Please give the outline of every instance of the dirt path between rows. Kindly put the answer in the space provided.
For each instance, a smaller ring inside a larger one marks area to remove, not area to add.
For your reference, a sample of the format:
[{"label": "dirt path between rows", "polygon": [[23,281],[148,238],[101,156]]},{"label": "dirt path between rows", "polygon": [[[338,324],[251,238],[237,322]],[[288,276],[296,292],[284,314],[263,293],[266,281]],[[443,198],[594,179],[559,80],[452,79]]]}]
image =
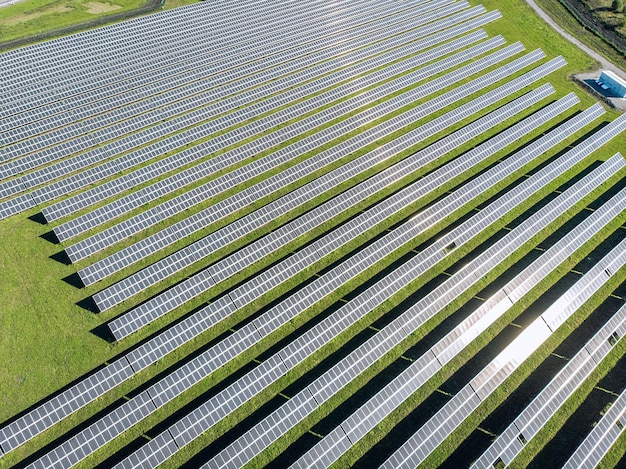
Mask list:
[{"label": "dirt path between rows", "polygon": [[626,72],[586,45],[564,30],[555,22],[552,19],[545,11],[538,6],[534,0],[526,0],[526,3],[547,23],[559,34],[571,43],[585,52],[597,61],[602,69],[611,70],[626,80]]}]

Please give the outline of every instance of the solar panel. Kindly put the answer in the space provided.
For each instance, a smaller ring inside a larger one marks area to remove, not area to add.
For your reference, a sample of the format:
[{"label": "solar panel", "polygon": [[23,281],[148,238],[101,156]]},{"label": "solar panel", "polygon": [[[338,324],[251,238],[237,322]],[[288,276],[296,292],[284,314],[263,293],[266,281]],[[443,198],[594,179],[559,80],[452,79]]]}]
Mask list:
[{"label": "solar panel", "polygon": [[131,455],[125,463],[127,467],[150,469],[157,467],[178,451],[178,447],[169,432],[165,431],[156,437],[150,440],[147,444]]},{"label": "solar panel", "polygon": [[134,373],[126,358],[120,358],[59,394],[43,403],[21,417],[0,429],[0,444],[5,452],[11,451],[66,417],[77,411],[120,384],[130,378]]},{"label": "solar panel", "polygon": [[156,409],[147,392],[144,391],[134,398],[126,402],[112,412],[64,442],[28,466],[30,468],[68,467],[76,464],[107,442],[111,440],[151,413]]}]

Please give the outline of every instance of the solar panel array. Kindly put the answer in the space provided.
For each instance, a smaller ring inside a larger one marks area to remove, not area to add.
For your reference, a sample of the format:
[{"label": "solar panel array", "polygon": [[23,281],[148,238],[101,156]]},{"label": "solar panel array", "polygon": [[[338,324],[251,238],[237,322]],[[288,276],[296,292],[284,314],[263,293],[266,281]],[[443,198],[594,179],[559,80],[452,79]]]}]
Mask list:
[{"label": "solar panel array", "polygon": [[[287,457],[296,467],[328,466],[339,460],[412,395],[529,294],[591,243],[595,245],[626,211],[626,189],[609,187],[624,182],[626,160],[619,154],[587,169],[603,146],[626,130],[626,116],[610,120],[601,104],[583,108],[575,93],[560,96],[547,80],[566,65],[563,57],[549,58],[480,29],[502,15],[456,0],[313,0],[304,3],[218,0],[172,10],[1,54],[0,135],[0,219],[40,210],[103,314],[101,325],[110,329],[115,357],[0,426],[0,457],[8,463],[40,468],[91,465],[125,468],[178,464],[199,448],[211,446],[205,467],[237,467],[253,462],[284,435],[301,433],[304,421],[317,421],[347,387],[370,375],[385,356],[412,341],[425,325],[436,322],[513,262],[512,254],[527,250],[586,201],[613,190],[573,228],[447,332],[402,372],[391,372],[351,415],[314,445],[303,446]],[[626,241],[617,240],[608,254],[430,420],[393,458],[423,460],[533,351],[516,347],[526,337],[537,346],[611,278],[623,278]],[[625,325],[623,307],[516,419],[485,454],[489,465],[514,459],[518,432],[529,438],[576,389],[609,351]],[[246,416],[252,400],[257,407],[297,375],[299,379],[288,401],[274,405],[266,417],[242,421],[219,447],[212,447],[227,418]],[[608,431],[585,442],[585,456],[596,462],[614,442],[615,431]],[[527,209],[529,213],[504,234],[491,236]],[[469,261],[449,274],[444,270],[470,252]],[[227,384],[218,381],[243,365],[247,367]],[[411,296],[433,276],[437,281],[418,297]],[[574,179],[557,194],[548,194],[567,178]],[[394,307],[409,294],[411,307]]]},{"label": "solar panel array", "polygon": [[[233,83],[228,82],[235,77],[227,77],[223,80],[225,84],[209,93],[206,89],[206,84],[196,82],[193,89],[176,90],[176,96],[159,95],[158,100],[165,103],[193,94],[193,100],[198,102],[203,95],[205,104],[213,103],[210,109],[202,109],[201,114],[214,113],[218,114],[233,108],[235,102],[239,105],[251,102],[265,95],[285,88],[289,83],[296,84],[301,80],[306,80],[332,70],[339,64],[344,66],[347,58],[340,62],[338,58],[318,65],[319,60],[329,56],[336,55],[343,50],[325,50],[312,56],[307,56],[296,64],[288,61],[288,67],[273,68],[264,73],[263,80],[256,76],[247,76],[254,70],[247,70],[243,73],[238,72],[244,78]],[[122,132],[127,133],[153,123],[163,122],[163,117],[171,117],[181,112],[187,112],[199,105],[187,104],[188,108],[177,111],[170,108],[181,105],[177,102],[166,109],[161,109],[157,112],[153,111],[152,123],[145,114],[129,120],[128,117],[133,115],[126,105],[123,109],[124,113],[117,117],[110,112],[90,120],[102,120],[106,118],[105,124],[115,122],[121,118],[128,119],[113,126],[106,127],[101,133],[111,132],[114,136],[119,137]],[[3,166],[3,173],[8,176],[39,166],[35,159],[46,162],[53,161],[68,151],[80,151],[81,147],[63,145],[58,151],[57,158],[52,157],[51,151],[47,151],[41,157],[30,156]],[[382,43],[375,44],[365,49],[360,49],[351,53],[350,58],[359,59],[393,46],[415,36],[420,37],[427,32],[423,28],[411,31],[410,37],[402,37]],[[229,103],[214,103],[218,99],[222,99],[249,86],[256,86],[260,81],[281,78],[286,73],[307,65],[314,65],[313,70],[309,69],[302,70],[299,74],[282,78],[282,83],[273,83],[251,89],[243,95],[238,95],[238,99],[231,99]],[[186,125],[180,126],[171,121],[158,125],[162,128],[151,128],[150,133],[155,136],[163,135],[183,129],[202,116],[185,114]],[[230,119],[223,119],[219,122],[212,121],[206,128],[196,128],[193,133],[188,132],[183,136],[177,137],[179,142],[182,137],[188,141],[196,136],[219,129],[224,125],[224,121],[236,122],[241,119],[231,115]],[[101,123],[94,122],[89,124],[81,123],[80,128],[82,132],[95,131],[101,127]],[[85,145],[93,146],[99,143],[99,136],[92,133],[83,139]],[[51,174],[48,169],[41,172],[40,184],[43,176],[53,174],[59,176],[64,174],[63,167],[68,165],[67,161]],[[10,147],[13,155],[23,154],[25,143],[33,143],[30,138],[21,145],[14,145]],[[151,109],[158,105],[151,100],[141,101],[141,106],[145,109]],[[455,17],[456,22],[460,21],[469,15],[481,10],[471,10]],[[93,159],[82,157],[74,160],[83,167]],[[42,140],[59,139],[58,135],[46,134],[36,139]],[[145,136],[135,133],[134,140],[142,138],[141,143],[145,144],[149,139]],[[28,186],[32,186],[32,175],[24,179]],[[55,133],[72,132],[71,128],[65,127]],[[360,68],[368,70],[372,67],[367,64],[359,64]],[[116,145],[123,145],[127,150],[129,142],[117,142]],[[445,22],[454,24],[454,20],[446,19]],[[264,68],[255,62],[255,68]],[[130,129],[126,131],[121,130],[129,125]],[[110,148],[99,150],[104,151],[110,152]],[[343,49],[348,49],[347,45],[342,45]],[[141,125],[137,122],[141,120],[145,122]],[[72,165],[72,169],[77,169],[77,165]],[[367,40],[375,39],[368,36]],[[409,49],[412,44],[405,47]],[[384,33],[379,33],[382,38]],[[72,142],[78,142],[75,138]],[[198,94],[199,90],[204,93]]]},{"label": "solar panel array", "polygon": [[[303,54],[300,50],[283,53],[276,58],[268,59],[231,71],[224,77],[220,79],[225,85],[208,92],[206,88],[208,79],[175,90],[160,94],[158,98],[148,99],[126,107],[114,109],[106,114],[91,118],[80,126],[76,124],[56,130],[27,141],[20,145],[14,145],[4,151],[5,160],[18,157],[26,151],[33,151],[40,147],[48,146],[50,142],[59,138],[66,139],[66,134],[75,137],[81,133],[98,130],[104,125],[113,123],[123,119],[127,120],[107,128],[107,132],[113,131],[118,135],[162,121],[162,118],[149,120],[145,114],[140,117],[135,117],[164,103],[168,103],[194,93],[194,98],[186,99],[184,105],[175,102],[158,113],[170,117],[231,95],[235,90],[255,86],[268,80],[282,77],[290,71],[297,71],[306,65],[316,65],[315,69],[317,73],[334,70],[339,62],[335,59],[329,64],[318,64],[319,60],[336,55],[340,52],[353,49],[366,40],[362,39],[341,44],[339,51],[323,49],[319,52],[307,56],[297,61],[288,61],[288,65],[272,68],[264,72],[262,77],[248,76],[257,71],[261,71],[279,60],[286,61],[296,54]],[[359,59],[414,38],[425,32],[422,28],[404,34],[400,37],[354,51],[347,58]],[[39,165],[29,156],[6,175],[16,174]],[[443,9],[442,14],[464,9],[466,5],[459,3]],[[298,76],[300,80],[316,76],[309,70],[301,70]],[[425,18],[421,17],[413,21],[411,26],[416,26],[428,20],[432,14]],[[475,9],[457,16],[457,20],[467,17],[470,11],[474,14],[485,10]],[[383,32],[367,37],[367,41],[386,37]],[[100,142],[99,137],[93,136],[92,141],[86,148]],[[49,152],[41,161],[54,161]],[[262,90],[267,93],[276,87],[267,85]],[[71,151],[78,151],[83,148],[72,146]],[[89,143],[74,140],[73,146],[77,143]],[[215,87],[215,78],[209,82]],[[318,41],[315,46],[319,48],[322,44]],[[235,84],[228,83],[238,78]],[[308,50],[315,50],[312,46],[308,46]],[[17,162],[12,165],[3,168],[12,168]],[[139,84],[134,80],[133,87]],[[258,88],[252,95],[259,93]]]},{"label": "solar panel array", "polygon": [[[348,181],[364,171],[405,149],[429,137],[430,124],[426,124],[407,134],[399,141],[394,141],[347,164],[336,170],[329,173],[252,213],[242,218],[235,223],[223,228],[143,271],[95,296],[94,299],[102,310],[108,309],[139,291],[138,285],[144,288],[185,267],[198,260],[201,256],[206,257],[227,245],[247,235],[253,230],[261,227],[276,217],[286,213],[340,184]],[[465,130],[465,137],[471,137],[471,133],[485,125],[486,119]],[[371,195],[375,192],[371,181],[362,190],[368,191],[363,196]],[[449,125],[454,121],[454,117],[457,113],[453,111],[443,123]],[[213,268],[211,274],[213,278],[219,277],[224,280],[224,275],[219,273]],[[139,253],[131,247],[131,259],[141,258]],[[532,94],[525,99],[531,100],[549,88],[545,87],[536,94]],[[322,210],[321,206],[316,212],[310,212],[309,217],[314,219]],[[462,136],[455,136],[453,140],[463,144]],[[299,232],[290,231],[292,237],[305,231],[301,227]],[[498,116],[491,116],[491,122],[497,122]],[[401,163],[394,168],[400,168],[408,163]],[[122,257],[118,255],[114,258],[118,263]],[[282,237],[276,230],[274,237]],[[172,226],[178,228],[184,221]],[[437,156],[434,152],[430,159]],[[157,246],[164,247],[163,242]],[[444,141],[442,147],[449,141]],[[404,174],[398,174],[398,179]],[[336,202],[330,206],[336,207]],[[386,184],[393,183],[393,179]],[[441,126],[441,121],[436,123]]]},{"label": "solar panel array", "polygon": [[[151,158],[153,154],[157,154],[186,146],[189,141],[223,129],[237,123],[243,114],[248,116],[264,109],[269,110],[280,105],[283,95],[287,104],[293,103],[291,96],[299,94],[300,88],[292,91],[283,89],[294,83],[306,71],[270,83],[271,89],[265,87],[255,88],[255,94],[251,91],[225,99],[214,104],[216,114],[221,114],[254,100],[256,93],[258,98],[274,91],[285,91],[282,95],[272,97],[252,106],[223,116],[185,132],[179,136],[173,136],[91,169],[66,178],[37,190],[32,193],[33,197],[42,202],[55,198],[67,187],[75,190],[106,177],[111,166],[131,168],[144,158]],[[67,163],[77,169],[98,161],[105,157],[119,145],[124,150],[133,145],[135,137],[126,138],[100,149],[95,149],[80,157],[67,159]],[[492,20],[498,16],[493,13],[489,13],[473,20],[435,35],[438,41],[461,34]],[[80,208],[82,197],[75,197],[47,208],[46,215],[53,220],[57,218],[63,213],[71,213]],[[99,188],[88,191],[92,196],[95,192],[110,196],[129,188],[123,183],[134,175],[130,174],[111,181]],[[187,149],[182,153],[192,162],[194,157],[201,158],[205,153],[201,151],[209,144],[200,144],[195,147],[198,151]],[[46,172],[45,168],[40,172],[31,173],[38,183],[45,180]],[[165,158],[170,168],[175,168],[182,156],[175,158],[171,157]],[[323,73],[326,63],[311,67],[313,72]],[[427,32],[425,28],[418,28],[416,36],[420,37]],[[439,22],[439,26],[444,26],[451,21],[445,18]],[[137,141],[144,143],[142,134],[138,134]],[[28,185],[29,174],[21,179]],[[333,79],[334,74],[317,81]],[[174,125],[171,120],[162,125]],[[58,163],[62,170],[65,163]],[[203,116],[206,110],[199,111]]]},{"label": "solar panel array", "polygon": [[[174,215],[204,201],[209,197],[219,195],[234,184],[245,183],[264,172],[279,168],[301,154],[348,132],[356,122],[364,122],[380,118],[398,109],[412,100],[436,92],[436,83],[430,82],[401,96],[394,100],[351,117],[339,124],[329,127],[298,142],[283,148],[182,195],[154,208],[146,215],[134,217],[126,222],[102,231],[100,236],[93,236],[68,248],[68,255],[77,260],[87,257],[145,228],[139,224],[167,213]],[[468,59],[462,53],[450,58],[374,89],[365,95],[359,95],[354,98],[327,109],[316,115],[283,128],[249,144],[224,153],[218,160],[234,159],[244,154],[252,156],[296,135],[304,129],[317,127],[320,123],[353,112],[361,106],[396,91],[401,82],[408,84],[430,76],[433,68],[444,70]],[[340,148],[326,151],[286,170],[284,175],[277,175],[273,179],[288,180],[287,175],[306,177],[306,171],[321,170],[331,158],[343,158],[355,149],[346,143]],[[164,195],[174,189],[181,178],[192,183],[195,173],[203,174],[220,168],[220,162],[211,160],[211,164],[201,164],[168,180],[162,180],[157,186],[145,188],[145,193],[152,193],[146,200]],[[109,216],[117,216],[135,207],[139,196],[134,196],[110,207],[105,206],[98,210],[82,216],[88,221],[95,216],[99,222],[107,221]],[[495,57],[490,56],[464,68],[463,73],[471,73],[469,69],[478,70],[505,58],[507,53],[512,55],[520,51],[514,46],[504,51],[499,51]],[[87,227],[79,217],[78,222],[62,224],[55,232],[61,238],[78,234]],[[354,146],[368,144],[366,136],[361,135],[354,138]],[[492,44],[467,52],[469,57],[489,49]],[[457,81],[464,74],[454,71],[454,77]],[[269,182],[262,182],[260,187],[271,186]],[[247,190],[253,193],[258,184]]]},{"label": "solar panel array", "polygon": [[[135,121],[142,118],[144,126],[153,113],[158,124],[82,154],[31,172],[18,179],[12,179],[0,185],[0,193],[9,196],[46,183],[52,179],[65,176],[69,171],[76,171],[114,155],[119,151],[127,151],[140,145],[144,147],[84,172],[73,175],[34,191],[31,195],[40,203],[52,200],[62,194],[65,188],[77,189],[98,181],[109,175],[108,168],[129,169],[152,155],[184,147],[188,142],[210,135],[236,124],[245,116],[255,115],[271,111],[305,97],[318,100],[311,92],[353,77],[361,71],[384,65],[390,61],[467,32],[496,15],[488,14],[437,34],[408,44],[398,49],[388,50],[383,56],[376,56],[325,76],[317,78],[320,73],[325,73],[349,59],[355,61],[409,40],[422,37],[425,27],[353,52],[345,56],[314,65],[297,73],[276,79],[265,85],[228,97],[228,91],[236,91],[244,86],[240,83],[219,87],[221,100],[191,112],[200,99],[197,94],[184,101],[193,101],[181,116],[172,118],[175,111],[170,108],[179,103],[140,116],[132,122],[133,129],[141,128]],[[61,156],[71,151],[76,152],[104,142],[105,135],[112,134],[119,138],[120,131],[131,123],[126,120],[83,138],[70,140],[72,146],[64,145],[45,150],[47,160],[52,162],[51,151]],[[109,197],[127,188],[122,182],[131,180],[138,175],[130,174],[91,189],[90,194],[99,193],[103,197]],[[202,144],[182,152],[186,159],[170,157],[166,158],[170,170],[182,166],[185,161],[193,161],[192,155],[200,155],[215,148],[215,140],[210,145]],[[305,107],[295,107],[279,112],[272,116],[272,123],[280,123],[298,115],[296,109]],[[222,116],[188,130],[189,125],[209,114]],[[51,207],[45,211],[50,220],[58,218],[62,212]],[[282,93],[242,109],[236,108],[277,92]],[[299,81],[311,78],[317,79],[294,89],[288,89]],[[161,137],[181,130],[185,131],[149,145],[144,145]],[[460,40],[478,39],[485,34],[477,31]],[[359,87],[351,82],[340,88],[346,93]],[[253,130],[261,125],[257,121],[245,126]],[[229,146],[238,141],[231,137],[226,142]],[[24,151],[17,145],[12,145],[11,150]],[[328,95],[342,96],[337,89]],[[314,59],[307,55],[307,62],[315,63]],[[171,119],[162,123],[162,115]],[[451,22],[446,18],[440,22]],[[166,163],[161,161],[160,168]]]},{"label": "solar panel array", "polygon": [[[452,25],[459,22],[464,18],[470,18],[477,15],[485,9],[473,9],[470,11],[461,13],[457,18],[453,19],[444,18],[436,24],[426,25],[423,29],[422,27],[421,35],[428,34],[438,30],[437,27],[438,25],[439,29],[448,25]],[[29,185],[25,180],[26,177],[19,180],[14,180],[10,181],[11,188],[19,187],[23,187],[22,181],[27,186]],[[35,200],[39,203],[45,202],[47,200],[51,200],[50,197],[42,199],[38,198],[36,193],[33,193]],[[67,185],[66,188],[56,193],[54,197],[58,197],[67,193]],[[92,160],[88,158],[84,159],[78,158],[74,159],[83,161],[83,165],[86,162],[90,164],[94,164]],[[39,181],[49,181],[49,174],[42,174]],[[10,205],[10,201],[9,203],[4,203],[0,207],[0,211],[4,211],[7,205],[11,206]],[[20,199],[25,204],[27,203],[28,197],[23,195]],[[184,144],[188,144],[191,137],[187,136],[184,140]],[[152,158],[154,154],[155,149],[153,148],[151,153],[146,153],[146,155],[151,155],[150,157]],[[414,24],[404,25],[405,31],[407,27],[408,28],[415,26]],[[498,16],[488,15],[492,18],[485,21],[490,21]],[[114,155],[107,150],[107,153],[109,157]],[[75,185],[69,186],[73,190],[77,188]],[[337,51],[338,54],[342,52],[343,50],[339,48]],[[340,46],[335,46],[333,49],[333,53],[334,55],[334,50]],[[100,72],[100,63],[98,66],[98,72]],[[388,31],[389,34],[393,34],[393,31]],[[128,149],[126,144],[124,144],[125,149]],[[329,53],[327,50],[326,55],[327,58]],[[67,153],[67,148],[65,148],[64,152]],[[96,181],[91,181],[88,183],[92,183]],[[387,17],[386,21],[390,21]],[[72,87],[76,86],[72,83]],[[183,96],[187,96],[186,92]],[[238,97],[234,99],[238,101]],[[30,206],[33,206],[32,201]],[[380,33],[384,35],[384,32]],[[322,60],[325,57],[321,57]],[[89,163],[90,160],[93,163]],[[237,88],[233,86],[236,90]],[[187,93],[191,91],[188,90]],[[297,80],[294,82],[297,83]],[[201,88],[203,89],[207,87]],[[419,19],[418,22],[419,25]]]},{"label": "solar panel array", "polygon": [[[168,290],[161,299],[155,299],[148,302],[110,323],[113,334],[118,338],[124,337],[133,332],[142,326],[165,314],[185,301],[198,295],[214,284],[210,271],[205,270],[173,288]],[[442,126],[441,121],[457,122],[455,118],[445,115],[424,125],[428,128],[438,130]],[[468,108],[476,107],[480,108],[485,106],[492,101],[493,94],[486,99],[481,98],[469,103],[463,111],[467,112]],[[504,84],[504,88],[496,89],[494,95],[499,98],[511,91],[508,86]],[[536,74],[536,69],[530,74],[530,79],[526,76],[521,77],[525,80],[533,81],[544,75],[541,73]],[[548,65],[559,67],[561,63],[552,61]],[[222,241],[229,239],[221,237]],[[452,117],[456,113],[452,110]],[[158,304],[158,308],[154,308],[155,304]],[[118,330],[124,332],[118,334]]]},{"label": "solar panel array", "polygon": [[[575,203],[617,171],[626,167],[626,162],[620,156],[605,164],[571,187],[497,242],[417,303],[332,368],[306,387],[271,414],[249,430],[209,461],[204,467],[240,467],[248,463],[306,416],[315,410],[384,355],[455,298],[495,267],[508,255],[520,247],[532,237]],[[468,390],[455,396],[453,409],[479,405],[481,397],[471,389],[481,388],[476,382],[487,379],[479,374],[473,381]],[[419,447],[421,441],[428,441],[428,435],[434,436],[432,427],[422,435],[413,437],[399,450],[398,457],[393,456],[389,463],[398,464],[404,461],[404,452],[414,455],[414,439]],[[522,333],[531,338],[530,343],[541,337],[543,330],[550,331],[543,321],[538,327],[529,328]],[[507,358],[506,363],[520,363],[524,360],[522,351],[515,347],[516,355]],[[618,264],[626,260],[626,251],[616,256],[612,253],[613,260],[608,262]],[[293,352],[284,356],[292,357]],[[413,459],[409,464],[416,465]]]},{"label": "solar panel array", "polygon": [[[233,185],[245,183],[250,177],[279,167],[304,153],[318,149],[329,142],[348,134],[357,128],[382,118],[386,115],[397,111],[411,102],[437,92],[444,85],[458,82],[468,75],[484,69],[505,58],[507,52],[499,52],[494,56],[476,61],[443,77],[434,80],[359,113],[347,117],[340,122],[280,149],[241,168],[179,196],[99,233],[73,246],[68,255],[75,256],[77,260],[99,251],[143,229],[156,221],[189,209],[210,197],[215,197]],[[480,90],[486,84],[506,77],[533,62],[543,58],[543,52],[536,51],[491,73],[420,106],[395,117],[344,142],[334,150],[330,149],[319,153],[306,161],[313,164],[332,155],[336,158],[345,156],[347,151],[355,151],[372,142],[376,135],[384,136],[403,127],[407,121],[414,121],[458,100],[460,96]],[[192,183],[214,163],[210,160],[120,199],[60,225],[54,231],[59,239],[66,240],[152,201]],[[302,132],[311,128],[310,122],[304,127],[301,121],[232,151],[227,155],[250,158],[271,147],[297,136]],[[372,90],[371,101],[363,97],[338,105],[341,113],[332,108],[328,110],[334,119],[353,113],[358,105],[366,104],[396,91],[392,83]],[[419,80],[431,74],[427,74],[412,78]],[[545,68],[535,73],[546,74]],[[409,78],[405,86],[415,82]]]},{"label": "solar panel array", "polygon": [[[234,334],[179,370],[165,378],[148,390],[154,402],[159,402],[161,406],[172,399],[212,370],[216,369],[234,358],[233,353],[241,353],[245,348],[249,348],[279,326],[276,319],[281,319],[284,324],[298,313],[294,308],[293,302],[287,302],[289,309],[279,316],[278,311],[265,320],[260,319],[254,322],[251,326],[240,329]],[[162,357],[165,351],[171,351],[171,344],[166,342],[170,349],[163,348],[163,337],[158,340],[154,340],[130,353],[126,357],[135,371],[139,371]],[[550,115],[555,116],[575,103],[572,94],[546,110],[531,117],[530,122],[544,121]],[[212,318],[235,311],[229,301],[219,301],[209,306]],[[315,294],[310,287],[309,290],[301,292],[299,297],[305,299],[309,305],[319,298],[319,293]],[[337,283],[331,279],[323,278],[318,283],[328,289],[329,284],[332,289],[337,288]],[[516,107],[508,106],[518,111],[528,104],[528,99],[519,99]],[[382,248],[395,245],[388,240],[378,243]],[[75,441],[84,437],[76,436],[74,441],[70,439],[69,446],[76,447]],[[503,137],[510,142],[515,133],[510,132]],[[416,227],[412,226],[410,236],[405,237],[405,241],[410,240]],[[202,323],[195,317],[193,323],[197,326]],[[376,262],[377,258],[370,259],[369,266]],[[164,334],[166,340],[171,338],[171,334]],[[88,441],[84,444],[91,446],[92,442]],[[583,116],[582,122],[590,116]],[[361,270],[365,270],[367,266],[361,266]],[[362,258],[367,259],[365,252]],[[540,93],[535,99],[542,97]],[[354,267],[354,263],[350,263],[350,267]],[[496,117],[503,117],[496,113]]]},{"label": "solar panel array", "polygon": [[[626,191],[622,191],[618,197],[604,204],[582,223],[570,232],[488,299],[467,318],[458,325],[391,382],[346,419],[299,459],[291,467],[329,467],[432,377],[503,315],[533,288],[540,284],[553,271],[603,227],[626,209]],[[604,327],[597,337],[605,337],[618,327],[626,327],[626,308]],[[573,386],[577,386],[577,379],[572,371],[581,365],[575,357],[561,373],[566,381],[570,380]],[[517,427],[504,433],[492,446],[502,448],[500,438],[515,433],[509,443],[520,445],[517,438],[521,430],[528,441],[532,436]],[[492,454],[475,462],[474,467],[489,467],[498,460]],[[556,396],[554,387],[548,387],[545,392],[547,401]],[[537,405],[529,407],[529,418],[537,416]],[[598,356],[594,362],[599,362],[602,357]],[[606,347],[602,347],[602,352],[606,355]],[[502,458],[506,465],[510,459]],[[581,353],[589,355],[584,348]],[[586,367],[585,372],[591,371]]]}]

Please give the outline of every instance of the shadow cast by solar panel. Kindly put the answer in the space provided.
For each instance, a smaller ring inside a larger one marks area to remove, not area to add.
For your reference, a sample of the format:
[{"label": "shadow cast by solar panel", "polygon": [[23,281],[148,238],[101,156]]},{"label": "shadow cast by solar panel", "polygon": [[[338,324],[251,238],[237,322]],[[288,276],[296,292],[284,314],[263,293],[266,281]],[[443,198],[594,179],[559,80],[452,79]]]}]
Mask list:
[{"label": "shadow cast by solar panel", "polygon": [[47,232],[40,235],[39,237],[51,243],[56,245],[60,245],[60,241],[54,232],[53,230]]},{"label": "shadow cast by solar panel", "polygon": [[[62,280],[66,283],[70,285],[79,289],[83,289],[85,287],[80,277],[77,273],[73,273],[63,278]],[[99,311],[95,305],[95,303],[93,303],[93,304],[96,309],[94,312],[99,312]],[[91,299],[91,297],[88,298]]]},{"label": "shadow cast by solar panel", "polygon": [[29,220],[33,221],[42,225],[44,225],[48,224],[48,223],[45,217],[42,212],[40,212],[35,214],[28,217]]},{"label": "shadow cast by solar panel", "polygon": [[100,312],[96,304],[91,296],[90,296],[76,303],[76,305],[86,310],[95,314],[99,314]]},{"label": "shadow cast by solar panel", "polygon": [[[416,428],[420,427],[424,424],[441,408],[453,397],[439,392],[434,392],[422,402],[420,406],[408,415],[396,425],[392,429],[385,437],[375,444],[372,448],[353,464],[352,469],[367,469],[380,466],[404,442],[412,435]],[[410,425],[406,425],[405,422],[410,422]]]},{"label": "shadow cast by solar panel", "polygon": [[488,447],[494,441],[494,437],[483,431],[476,429],[471,432],[462,442],[458,448],[444,461],[437,467],[440,469],[452,469],[465,468],[469,467],[474,460],[480,455],[483,449]]},{"label": "shadow cast by solar panel", "polygon": [[573,268],[575,271],[586,272],[595,265],[603,258],[620,242],[626,237],[626,232],[620,228],[611,233],[607,238]]},{"label": "shadow cast by solar panel", "polygon": [[103,324],[98,326],[90,331],[93,334],[97,337],[106,341],[113,344],[116,340],[111,331],[106,325],[107,324]]},{"label": "shadow cast by solar panel", "polygon": [[[69,257],[65,251],[66,250],[63,250],[49,256],[49,258],[64,265],[70,265],[73,263],[72,262]],[[82,280],[81,283],[82,285]]]},{"label": "shadow cast by solar panel", "polygon": [[[78,274],[78,273],[74,272],[74,273],[67,276],[68,277],[63,277],[63,281],[69,285],[81,289],[85,288],[85,285]],[[99,313],[100,311],[91,297],[90,297],[77,303],[77,305],[89,310],[95,313]],[[96,309],[91,309],[88,301],[86,300],[91,300],[92,305]]]}]

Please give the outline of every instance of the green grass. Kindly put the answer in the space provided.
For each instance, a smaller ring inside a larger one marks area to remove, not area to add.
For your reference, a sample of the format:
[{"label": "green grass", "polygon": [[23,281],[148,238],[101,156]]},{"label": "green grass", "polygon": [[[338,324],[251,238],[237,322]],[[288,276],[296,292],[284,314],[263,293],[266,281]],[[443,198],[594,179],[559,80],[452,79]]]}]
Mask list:
[{"label": "green grass", "polygon": [[[83,290],[77,289],[60,280],[75,272],[75,266],[65,266],[50,258],[62,249],[40,237],[51,229],[27,219],[34,211],[0,222],[0,237],[3,246],[0,250],[0,305],[0,330],[12,332],[0,335],[0,422],[9,418],[111,358],[222,291],[212,291],[146,328],[128,340],[116,345],[107,344],[89,332],[96,326],[120,313],[137,302],[185,277],[190,271],[174,277],[118,308],[98,316],[79,308],[76,303],[100,289],[101,285]],[[315,266],[244,311],[188,344],[92,405],[61,423],[23,447],[0,459],[0,466],[16,463],[86,419],[176,363],[281,294],[355,249],[363,242],[422,206],[415,205],[328,258],[320,260]],[[499,8],[505,17],[486,28],[491,36],[501,33],[510,43],[520,39],[528,51],[541,46],[549,58],[562,54],[569,63],[567,68],[550,76],[549,81],[557,88],[556,98],[574,90],[581,99],[580,110],[587,107],[595,101],[567,79],[573,73],[593,67],[593,61],[567,43],[541,22],[523,2],[511,0],[487,0],[482,3],[489,9]],[[243,366],[264,350],[320,312],[325,306],[366,281],[406,251],[401,251],[366,273],[290,325],[279,330],[269,339],[238,358],[187,393],[84,462],[85,467],[101,462],[166,417]],[[390,309],[415,288],[415,284],[392,302],[379,309],[325,349],[225,420],[172,460],[172,465],[184,461],[235,423],[318,363],[321,358],[337,350],[347,338]],[[312,419],[302,423],[285,441],[289,441],[325,414],[402,353],[404,346],[399,348]],[[241,280],[268,264],[307,243],[331,226],[327,225],[321,230],[311,233],[286,247],[273,257],[256,265],[237,278]],[[625,146],[626,138],[621,136],[605,147],[597,156],[607,158]],[[415,245],[433,235],[464,212],[460,211],[417,240]],[[175,245],[180,247],[207,234],[206,230]],[[413,344],[437,323],[432,323],[411,339]],[[379,196],[384,197],[409,182],[405,180]],[[470,142],[447,158],[449,159],[479,142]],[[302,213],[302,208],[282,219],[281,224]],[[194,270],[216,260],[216,255],[202,264],[195,264]],[[282,445],[278,445],[262,457],[270,458]],[[306,207],[316,206],[326,198],[319,198]],[[449,259],[457,259],[466,251],[460,250]],[[612,120],[617,115],[610,110],[605,119]],[[239,243],[218,255],[223,256],[241,244]],[[378,199],[363,201],[362,209]],[[438,195],[450,189],[451,185],[440,188]],[[259,236],[278,224],[254,234]],[[417,147],[421,148],[436,138],[432,138]],[[359,210],[351,210],[345,217],[354,215]],[[166,3],[168,8],[176,4],[173,0]],[[432,275],[446,268],[442,264]],[[116,248],[130,244],[131,238]],[[141,263],[123,273],[138,269]],[[149,260],[163,257],[162,252]],[[377,435],[384,436],[386,426]],[[4,11],[0,8],[0,25]],[[419,401],[417,397],[407,408]],[[417,284],[427,281],[425,276]],[[460,306],[462,299],[451,310]]]}]

